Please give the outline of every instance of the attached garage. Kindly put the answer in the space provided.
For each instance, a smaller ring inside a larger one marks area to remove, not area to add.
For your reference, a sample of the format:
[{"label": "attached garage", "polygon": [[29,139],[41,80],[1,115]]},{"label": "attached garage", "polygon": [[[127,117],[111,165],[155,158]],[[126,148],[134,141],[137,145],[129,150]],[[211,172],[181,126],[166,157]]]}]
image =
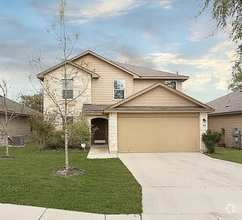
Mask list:
[{"label": "attached garage", "polygon": [[200,150],[199,141],[199,114],[195,113],[154,113],[152,114],[118,114],[118,151],[121,152],[196,152]]},{"label": "attached garage", "polygon": [[188,96],[177,90],[171,88],[160,82],[159,82],[116,103],[110,106],[90,105],[85,105],[83,112],[90,115],[96,114],[104,115],[108,120],[108,140],[109,152],[112,154],[127,152],[148,152],[190,152],[207,151],[203,143],[202,144],[201,135],[207,130],[207,113],[213,111],[213,109],[206,105]]}]

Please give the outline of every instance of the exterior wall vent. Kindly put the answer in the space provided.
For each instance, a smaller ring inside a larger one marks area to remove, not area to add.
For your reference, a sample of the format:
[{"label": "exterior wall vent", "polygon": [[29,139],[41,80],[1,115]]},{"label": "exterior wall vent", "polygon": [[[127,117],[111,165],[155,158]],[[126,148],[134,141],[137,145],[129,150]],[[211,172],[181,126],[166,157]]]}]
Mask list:
[{"label": "exterior wall vent", "polygon": [[23,146],[25,144],[24,141],[24,136],[22,135],[16,135],[18,136],[13,136],[12,139],[12,146]]}]

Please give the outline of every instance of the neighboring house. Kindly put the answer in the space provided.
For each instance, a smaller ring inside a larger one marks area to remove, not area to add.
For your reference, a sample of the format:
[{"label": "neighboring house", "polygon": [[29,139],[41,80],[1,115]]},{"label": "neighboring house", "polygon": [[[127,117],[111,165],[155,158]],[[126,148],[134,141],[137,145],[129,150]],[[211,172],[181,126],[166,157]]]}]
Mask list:
[{"label": "neighboring house", "polygon": [[242,93],[239,89],[239,91],[233,92],[229,94],[214,100],[208,103],[207,104],[216,110],[215,111],[215,112],[209,114],[208,121],[209,130],[210,129],[216,131],[221,132],[222,127],[223,128],[225,132],[225,137],[224,142],[227,147],[235,146],[235,144],[232,135],[232,131],[235,127],[242,131]]},{"label": "neighboring house", "polygon": [[3,98],[0,94],[0,146],[4,145],[4,140],[3,127],[5,123],[5,106],[8,114],[8,118],[12,118],[8,123],[8,127],[7,129],[8,135],[11,139],[14,136],[23,136],[25,142],[29,141],[34,140],[35,137],[30,125],[28,118],[31,116],[36,115],[39,113],[34,110],[20,104],[7,98]]},{"label": "neighboring house", "polygon": [[[194,152],[204,150],[204,146],[201,140],[201,135],[207,128],[207,113],[214,110],[210,107],[182,93],[182,83],[188,79],[187,76],[126,64],[111,61],[91,51],[87,51],[67,61],[59,64],[38,74],[37,77],[42,80],[46,88],[54,94],[58,103],[63,103],[63,99],[66,94],[69,100],[71,100],[82,91],[84,91],[78,98],[70,102],[68,116],[75,118],[78,114],[82,113],[88,117],[92,126],[99,128],[92,137],[92,144],[107,144],[111,153],[125,152]],[[44,98],[44,113],[56,112],[56,107],[45,91]],[[66,65],[69,76],[67,89],[61,82],[63,78],[64,65]],[[61,117],[56,123],[61,127]]]}]

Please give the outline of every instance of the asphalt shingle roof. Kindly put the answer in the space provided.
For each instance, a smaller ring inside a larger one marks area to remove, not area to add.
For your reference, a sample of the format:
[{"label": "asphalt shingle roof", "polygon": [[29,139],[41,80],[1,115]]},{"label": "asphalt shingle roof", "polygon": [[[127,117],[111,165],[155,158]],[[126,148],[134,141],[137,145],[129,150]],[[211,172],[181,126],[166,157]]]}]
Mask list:
[{"label": "asphalt shingle roof", "polygon": [[182,77],[180,78],[188,79],[188,77],[183,75],[171,73],[154,69],[139,66],[123,63],[117,62],[115,61],[111,61],[114,63],[136,74],[141,77],[166,77],[177,78]]},{"label": "asphalt shingle roof", "polygon": [[3,96],[0,95],[0,114],[3,113],[4,113],[4,106],[8,107],[7,108],[7,112],[10,114],[17,114],[23,116],[23,115],[26,116],[35,115],[42,114],[28,107],[11,100],[7,98],[5,98],[6,102],[6,105],[4,105],[4,100]]},{"label": "asphalt shingle roof", "polygon": [[235,113],[242,112],[242,91],[236,91],[214,100],[207,103],[207,105],[208,105],[215,109],[215,112],[214,112],[209,115],[220,114],[231,114]]}]

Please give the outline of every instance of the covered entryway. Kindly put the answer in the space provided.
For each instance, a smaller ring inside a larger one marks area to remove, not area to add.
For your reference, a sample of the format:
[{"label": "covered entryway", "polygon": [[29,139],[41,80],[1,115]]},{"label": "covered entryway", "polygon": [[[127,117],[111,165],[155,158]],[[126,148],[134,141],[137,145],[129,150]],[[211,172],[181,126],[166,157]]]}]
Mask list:
[{"label": "covered entryway", "polygon": [[144,114],[138,113],[137,114],[133,113],[128,114],[122,113],[124,114],[118,114],[118,152],[195,152],[199,151],[199,115],[196,113],[148,113]]},{"label": "covered entryway", "polygon": [[91,120],[92,132],[92,145],[107,145],[108,143],[108,120],[104,118],[95,118]]}]

